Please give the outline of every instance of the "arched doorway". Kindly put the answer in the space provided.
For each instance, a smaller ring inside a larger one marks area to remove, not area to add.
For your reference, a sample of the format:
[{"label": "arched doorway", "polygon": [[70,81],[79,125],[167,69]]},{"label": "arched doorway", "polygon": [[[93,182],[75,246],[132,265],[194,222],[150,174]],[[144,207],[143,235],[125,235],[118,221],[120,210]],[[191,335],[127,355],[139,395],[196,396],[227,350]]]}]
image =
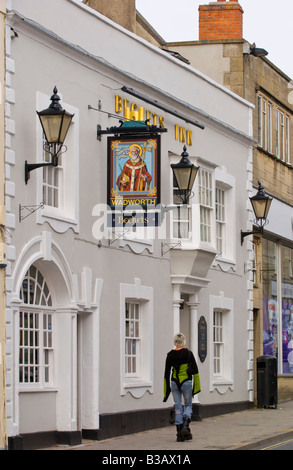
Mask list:
[{"label": "arched doorway", "polygon": [[31,448],[31,438],[38,439],[42,446],[42,439],[49,442],[58,439],[65,443],[72,444],[81,443],[81,432],[78,428],[77,421],[78,406],[77,401],[77,320],[78,308],[73,304],[68,287],[69,283],[64,274],[53,261],[48,261],[37,259],[27,269],[20,284],[17,305],[15,312],[16,343],[15,354],[15,375],[17,383],[17,390],[16,401],[18,412],[18,422],[19,434],[23,436],[23,442],[24,448]]}]

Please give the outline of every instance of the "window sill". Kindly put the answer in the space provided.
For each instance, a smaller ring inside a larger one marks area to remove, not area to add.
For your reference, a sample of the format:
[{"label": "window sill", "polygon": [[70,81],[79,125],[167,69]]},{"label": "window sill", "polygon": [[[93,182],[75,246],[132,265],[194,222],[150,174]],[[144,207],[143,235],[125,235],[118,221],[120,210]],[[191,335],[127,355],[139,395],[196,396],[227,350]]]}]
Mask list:
[{"label": "window sill", "polygon": [[21,387],[20,386],[19,393],[50,393],[55,392],[55,394],[58,390],[56,388],[52,387],[53,388],[48,387],[44,387],[36,388],[37,387],[29,388],[25,388]]},{"label": "window sill", "polygon": [[218,377],[220,378],[214,378],[214,380],[212,380],[212,387],[211,391],[216,390],[222,395],[226,393],[230,387],[230,391],[234,389],[234,385],[233,381],[223,378]]},{"label": "window sill", "polygon": [[77,219],[66,216],[62,211],[55,208],[52,208],[48,206],[44,206],[44,208],[38,214],[37,222],[40,224],[47,222],[53,229],[59,233],[63,233],[71,227],[77,234],[79,231],[79,224]]},{"label": "window sill", "polygon": [[220,267],[222,271],[227,272],[231,269],[235,271],[236,271],[236,261],[231,259],[226,258],[222,258],[219,254],[218,257],[216,256],[214,261],[213,264],[214,267],[218,266]]},{"label": "window sill", "polygon": [[144,381],[137,379],[130,379],[123,383],[121,394],[121,395],[125,395],[129,392],[132,396],[136,398],[140,398],[148,391],[149,393],[153,393],[153,384],[150,382]]}]

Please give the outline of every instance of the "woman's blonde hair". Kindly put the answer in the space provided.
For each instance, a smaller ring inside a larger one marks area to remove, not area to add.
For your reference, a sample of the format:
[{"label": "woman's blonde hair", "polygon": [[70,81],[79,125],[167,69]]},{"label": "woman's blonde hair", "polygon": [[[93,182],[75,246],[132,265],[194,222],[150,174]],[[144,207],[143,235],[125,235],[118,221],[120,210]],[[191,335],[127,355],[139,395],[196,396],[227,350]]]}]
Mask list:
[{"label": "woman's blonde hair", "polygon": [[177,347],[183,347],[186,343],[186,339],[184,335],[185,334],[179,333],[177,333],[174,337],[174,345]]}]

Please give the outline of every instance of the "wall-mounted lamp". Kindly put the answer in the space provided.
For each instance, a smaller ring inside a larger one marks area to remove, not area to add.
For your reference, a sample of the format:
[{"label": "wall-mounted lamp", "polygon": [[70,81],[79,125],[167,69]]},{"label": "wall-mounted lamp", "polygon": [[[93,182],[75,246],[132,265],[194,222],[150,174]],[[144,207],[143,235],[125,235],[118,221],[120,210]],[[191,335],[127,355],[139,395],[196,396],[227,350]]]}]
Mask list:
[{"label": "wall-mounted lamp", "polygon": [[175,164],[171,164],[171,166],[175,180],[176,186],[178,187],[178,191],[177,196],[181,199],[183,204],[188,204],[190,198],[192,193],[192,189],[199,167],[197,167],[193,164],[189,160],[186,146],[184,146],[181,156],[182,157],[179,163]]},{"label": "wall-mounted lamp", "polygon": [[243,243],[243,239],[247,236],[253,234],[263,234],[264,226],[268,223],[267,218],[270,207],[271,206],[272,198],[267,195],[266,194],[262,185],[261,182],[258,182],[259,185],[257,194],[250,199],[255,216],[256,217],[255,224],[259,227],[259,231],[244,232],[243,233],[241,229],[241,246]]},{"label": "wall-mounted lamp", "polygon": [[25,163],[25,181],[26,185],[30,176],[29,172],[41,167],[50,166],[58,167],[58,157],[60,153],[74,115],[69,113],[64,110],[59,102],[60,100],[56,86],[55,85],[51,99],[51,103],[48,108],[40,112],[37,111],[46,141],[46,150],[51,156],[51,162],[45,162],[33,164]]}]

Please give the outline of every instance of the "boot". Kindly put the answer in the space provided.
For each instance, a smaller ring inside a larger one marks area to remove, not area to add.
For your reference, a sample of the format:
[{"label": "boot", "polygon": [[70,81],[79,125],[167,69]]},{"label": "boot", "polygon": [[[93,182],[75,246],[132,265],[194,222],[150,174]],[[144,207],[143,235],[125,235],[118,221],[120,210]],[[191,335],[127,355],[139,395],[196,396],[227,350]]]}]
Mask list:
[{"label": "boot", "polygon": [[181,434],[184,440],[190,440],[192,439],[192,435],[189,427],[190,419],[185,416],[183,418],[183,423],[181,431]]},{"label": "boot", "polygon": [[182,427],[184,425],[180,424],[182,425],[178,425],[176,426],[177,430],[177,442],[184,442],[185,439],[183,438],[181,433]]}]

